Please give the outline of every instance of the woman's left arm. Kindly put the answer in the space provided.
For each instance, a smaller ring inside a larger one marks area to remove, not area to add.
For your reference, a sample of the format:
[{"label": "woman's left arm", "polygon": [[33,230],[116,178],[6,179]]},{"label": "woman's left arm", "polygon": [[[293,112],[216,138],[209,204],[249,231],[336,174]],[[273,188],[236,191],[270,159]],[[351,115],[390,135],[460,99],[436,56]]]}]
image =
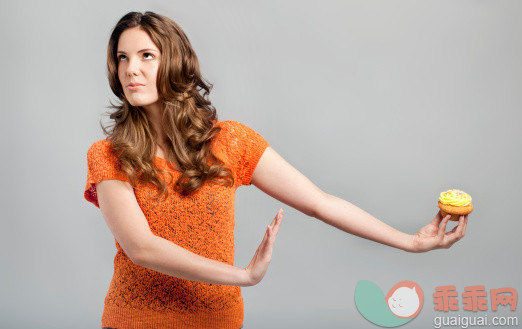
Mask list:
[{"label": "woman's left arm", "polygon": [[316,186],[306,177],[286,161],[269,146],[263,154],[253,173],[251,181],[254,185],[264,192],[278,200],[308,215],[316,218],[347,233],[410,252],[423,252],[433,249],[448,248],[464,235],[467,218],[462,217],[458,226],[450,232],[445,233],[446,224],[450,216],[442,219],[439,212],[432,222],[424,227],[415,235],[406,234],[386,224],[349,202],[324,192]]}]

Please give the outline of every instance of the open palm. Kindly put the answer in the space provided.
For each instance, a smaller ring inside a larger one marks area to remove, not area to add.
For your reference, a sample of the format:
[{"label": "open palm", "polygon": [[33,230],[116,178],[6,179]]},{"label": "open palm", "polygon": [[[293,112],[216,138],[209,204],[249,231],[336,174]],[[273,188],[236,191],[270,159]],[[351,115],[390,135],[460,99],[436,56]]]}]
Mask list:
[{"label": "open palm", "polygon": [[244,269],[247,273],[249,285],[256,285],[262,280],[268,268],[268,266],[271,260],[275,240],[280,227],[283,215],[283,210],[280,209],[270,225],[268,225],[264,237],[254,255],[249,265]]}]

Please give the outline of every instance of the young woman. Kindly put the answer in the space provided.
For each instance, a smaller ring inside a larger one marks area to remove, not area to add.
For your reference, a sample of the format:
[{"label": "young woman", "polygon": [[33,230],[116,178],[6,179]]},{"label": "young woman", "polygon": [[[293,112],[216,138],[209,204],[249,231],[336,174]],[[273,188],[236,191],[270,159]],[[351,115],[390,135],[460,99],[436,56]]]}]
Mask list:
[{"label": "young woman", "polygon": [[283,214],[281,209],[267,228],[263,239],[247,268],[234,267],[234,197],[237,187],[252,184],[269,195],[302,212],[348,233],[410,252],[423,252],[439,248],[448,248],[465,235],[467,216],[461,216],[459,225],[449,232],[445,232],[449,216],[441,218],[440,211],[431,222],[414,235],[403,233],[389,226],[352,204],[322,191],[274,151],[262,136],[247,126],[235,121],[219,121],[208,97],[211,87],[202,79],[196,55],[186,35],[178,25],[167,17],[150,12],[130,12],[122,17],[113,30],[108,47],[108,75],[111,89],[121,102],[110,116],[114,123],[110,132],[101,127],[108,138],[94,142],[88,151],[88,174],[84,197],[99,208],[115,239],[117,251],[114,262],[114,274],[105,300],[101,327],[112,328],[241,328],[243,321],[243,301],[240,288],[254,285],[260,282],[266,273]]}]

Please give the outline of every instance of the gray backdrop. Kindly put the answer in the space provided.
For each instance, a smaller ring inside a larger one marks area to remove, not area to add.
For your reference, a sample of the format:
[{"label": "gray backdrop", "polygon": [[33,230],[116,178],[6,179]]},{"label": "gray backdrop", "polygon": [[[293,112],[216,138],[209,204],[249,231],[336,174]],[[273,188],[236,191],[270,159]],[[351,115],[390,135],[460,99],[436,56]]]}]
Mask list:
[{"label": "gray backdrop", "polygon": [[86,151],[93,142],[104,137],[98,123],[112,96],[105,73],[106,49],[111,28],[127,11],[153,11],[173,18],[186,32],[198,56],[204,77],[215,85],[210,96],[221,120],[239,120],[261,133],[282,156],[326,192],[348,200],[397,229],[412,234],[431,221],[437,211],[438,193],[450,188],[462,189],[472,196],[475,209],[470,216],[465,238],[449,249],[414,255],[347,234],[278,202],[252,186],[238,189],[236,208],[236,266],[246,267],[262,238],[266,227],[281,206],[286,211],[267,275],[259,285],[241,289],[245,300],[245,328],[377,328],[360,315],[354,304],[354,291],[358,280],[371,280],[386,293],[397,281],[415,280],[424,290],[424,306],[419,316],[403,328],[433,328],[434,316],[520,316],[520,307],[513,313],[503,307],[497,312],[435,312],[433,297],[436,286],[455,284],[460,295],[466,286],[485,285],[488,295],[491,288],[512,287],[521,292],[520,231],[521,166],[522,44],[521,1],[255,1],[102,1],[80,2],[32,1],[2,2],[0,10],[2,79],[2,196],[0,328],[99,328],[103,303],[113,271],[114,240],[98,209],[83,199],[87,170]]}]

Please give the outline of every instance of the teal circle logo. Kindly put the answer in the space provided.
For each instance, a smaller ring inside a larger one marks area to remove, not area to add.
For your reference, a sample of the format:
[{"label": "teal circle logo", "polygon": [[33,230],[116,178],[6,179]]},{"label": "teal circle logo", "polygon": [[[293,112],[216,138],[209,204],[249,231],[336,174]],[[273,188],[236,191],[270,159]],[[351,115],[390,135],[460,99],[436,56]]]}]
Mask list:
[{"label": "teal circle logo", "polygon": [[388,293],[386,298],[379,287],[371,281],[362,280],[357,283],[355,291],[355,303],[357,308],[361,315],[369,321],[377,325],[384,327],[395,327],[403,325],[407,323],[417,316],[421,309],[423,304],[423,293],[421,287],[416,283],[412,281],[402,281],[396,284]]}]

